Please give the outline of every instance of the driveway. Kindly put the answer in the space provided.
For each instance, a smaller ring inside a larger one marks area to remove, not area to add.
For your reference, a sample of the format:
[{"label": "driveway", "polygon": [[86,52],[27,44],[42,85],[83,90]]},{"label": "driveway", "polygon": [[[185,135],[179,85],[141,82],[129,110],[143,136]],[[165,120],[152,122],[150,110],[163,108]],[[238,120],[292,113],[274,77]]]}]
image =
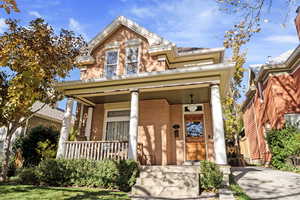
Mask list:
[{"label": "driveway", "polygon": [[243,188],[245,192],[251,199],[260,200],[264,199],[268,199],[300,200],[300,174],[290,173],[292,172],[286,172],[260,167],[245,167],[241,168],[237,167],[232,168],[233,174],[237,183]]}]

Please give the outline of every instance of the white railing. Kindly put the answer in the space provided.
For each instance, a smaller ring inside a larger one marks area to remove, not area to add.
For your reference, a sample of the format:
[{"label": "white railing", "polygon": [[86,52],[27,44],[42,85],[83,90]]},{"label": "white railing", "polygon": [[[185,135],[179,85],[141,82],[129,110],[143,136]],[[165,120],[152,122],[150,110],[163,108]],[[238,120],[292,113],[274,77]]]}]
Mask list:
[{"label": "white railing", "polygon": [[107,159],[116,160],[124,160],[128,158],[128,142],[114,141],[67,141],[69,142],[65,142],[66,147],[65,150],[64,158],[69,159],[82,159],[103,160]]}]

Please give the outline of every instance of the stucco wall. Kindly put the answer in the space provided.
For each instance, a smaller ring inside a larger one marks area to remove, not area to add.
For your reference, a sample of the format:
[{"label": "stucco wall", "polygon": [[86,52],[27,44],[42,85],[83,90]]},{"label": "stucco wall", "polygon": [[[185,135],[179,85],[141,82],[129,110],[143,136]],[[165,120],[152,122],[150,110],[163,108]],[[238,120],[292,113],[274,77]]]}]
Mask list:
[{"label": "stucco wall", "polygon": [[91,140],[95,140],[97,141],[102,140],[103,136],[104,112],[104,108],[103,104],[97,104],[94,109],[93,112],[92,122],[91,135]]},{"label": "stucco wall", "polygon": [[[144,162],[145,164],[160,165],[174,164],[181,165],[184,161],[184,129],[182,108],[182,104],[178,104],[170,105],[166,99],[156,99],[154,100],[141,100],[139,106],[139,117],[138,138],[138,142],[143,144]],[[103,104],[97,104],[94,109],[92,123],[91,140],[102,140],[104,117],[104,113],[105,109]],[[207,151],[208,159],[212,161],[214,160],[213,137],[211,108],[209,103],[204,103],[204,112],[205,128],[207,140]],[[87,112],[87,108],[85,105],[83,113],[83,120],[81,136],[84,136],[84,130],[86,121],[85,117]],[[173,126],[176,124],[180,125],[178,137],[175,137]],[[77,137],[83,140],[85,140],[84,137]],[[81,109],[79,105],[77,109]]]},{"label": "stucco wall", "polygon": [[214,152],[213,133],[212,116],[211,111],[211,107],[210,103],[204,103],[204,111],[205,129],[205,135],[207,143],[207,156],[208,160],[213,161],[214,161]]},{"label": "stucco wall", "polygon": [[268,124],[273,128],[281,128],[284,124],[284,114],[289,113],[300,113],[300,109],[299,80],[300,74],[298,70],[297,72],[292,75],[287,74],[277,75],[271,75],[263,87],[263,96],[261,97],[258,96],[257,92],[245,110],[244,117],[245,133],[248,139],[250,149],[251,159],[259,159],[264,162],[270,160],[270,153],[266,143],[265,138],[264,132],[266,124]]},{"label": "stucco wall", "polygon": [[[169,164],[174,164],[181,165],[184,161],[184,136],[183,129],[184,129],[182,113],[182,106],[181,104],[177,104],[175,105],[170,105],[170,116],[171,124],[170,122],[171,130],[170,129],[171,133],[170,132],[171,138],[170,145],[172,150],[171,153],[171,163]],[[173,125],[178,125],[180,126],[179,130],[179,134],[178,137],[175,137],[174,129],[173,128],[172,129]]]},{"label": "stucco wall", "polygon": [[143,143],[145,156],[147,157],[151,164],[165,165],[171,163],[170,148],[170,108],[168,102],[165,100],[146,100],[140,102],[140,111],[138,139],[139,142]]},{"label": "stucco wall", "polygon": [[120,75],[124,74],[125,70],[125,55],[126,41],[134,39],[140,39],[141,42],[140,47],[140,54],[139,71],[142,72],[160,71],[165,70],[165,62],[159,62],[156,56],[151,56],[148,52],[149,44],[147,40],[141,36],[124,26],[122,26],[114,32],[111,36],[92,52],[92,56],[96,59],[96,64],[87,67],[86,71],[81,71],[81,78],[82,80],[102,77],[104,74],[105,54],[108,49],[106,47],[114,42],[118,42],[120,44],[119,48],[119,61],[118,59],[119,68],[117,74]]}]

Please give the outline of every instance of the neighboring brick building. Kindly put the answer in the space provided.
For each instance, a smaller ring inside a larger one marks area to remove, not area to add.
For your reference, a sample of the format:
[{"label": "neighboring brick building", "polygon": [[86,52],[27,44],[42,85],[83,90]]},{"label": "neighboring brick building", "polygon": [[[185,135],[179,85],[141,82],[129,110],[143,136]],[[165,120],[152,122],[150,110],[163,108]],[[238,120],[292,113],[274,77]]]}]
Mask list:
[{"label": "neighboring brick building", "polygon": [[[112,155],[117,159],[127,151],[129,158],[137,159],[137,155],[142,157],[141,163],[155,165],[177,165],[202,160],[212,160],[219,164],[227,164],[225,145],[221,103],[221,99],[227,94],[229,87],[229,81],[234,71],[234,64],[224,62],[224,48],[182,48],[149,31],[130,20],[122,16],[116,19],[92,40],[88,45],[88,49],[77,60],[81,70],[81,80],[58,83],[57,88],[63,91],[65,95],[70,97],[66,116],[72,111],[72,98],[79,102],[77,109],[77,124],[80,133],[77,138],[81,142],[67,142],[61,137],[58,157],[76,158],[81,157],[97,159],[102,159]],[[92,148],[88,155],[81,151],[88,148]]]},{"label": "neighboring brick building", "polygon": [[245,158],[250,163],[266,163],[272,158],[265,139],[266,130],[275,128],[277,129],[283,127],[286,121],[295,122],[300,120],[300,45],[293,51],[289,51],[263,65],[250,66],[249,89],[246,94],[246,99],[243,105],[245,135],[241,142],[241,151]]}]

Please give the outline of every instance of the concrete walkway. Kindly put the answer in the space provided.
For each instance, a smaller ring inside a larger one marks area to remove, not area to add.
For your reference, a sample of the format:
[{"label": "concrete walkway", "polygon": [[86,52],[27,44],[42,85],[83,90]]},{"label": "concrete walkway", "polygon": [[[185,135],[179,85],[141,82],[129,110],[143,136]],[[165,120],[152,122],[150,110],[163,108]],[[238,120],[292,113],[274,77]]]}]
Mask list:
[{"label": "concrete walkway", "polygon": [[247,167],[241,168],[233,167],[232,171],[236,181],[244,190],[247,195],[252,199],[258,200],[267,199],[273,199],[280,200],[278,199],[291,200],[300,200],[300,174],[290,173],[292,172],[286,172],[260,167]]}]

